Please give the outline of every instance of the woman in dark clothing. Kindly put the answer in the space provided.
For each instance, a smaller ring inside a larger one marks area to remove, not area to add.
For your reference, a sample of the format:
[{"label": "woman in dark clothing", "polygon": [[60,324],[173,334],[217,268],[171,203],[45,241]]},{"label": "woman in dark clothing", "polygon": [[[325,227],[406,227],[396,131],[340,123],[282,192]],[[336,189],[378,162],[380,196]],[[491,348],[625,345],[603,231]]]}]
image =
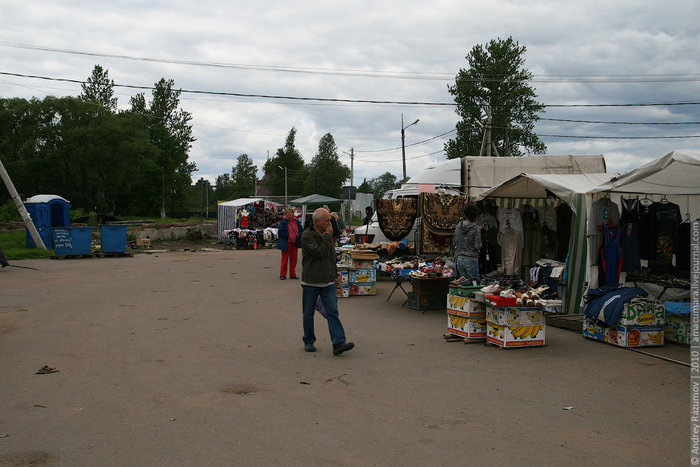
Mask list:
[{"label": "woman in dark clothing", "polygon": [[278,240],[277,249],[282,251],[280,278],[282,280],[286,279],[288,266],[290,279],[297,279],[296,272],[296,268],[298,257],[298,246],[301,242],[301,236],[303,228],[300,222],[295,218],[293,209],[290,208],[285,211],[285,217],[281,222],[278,231]]}]

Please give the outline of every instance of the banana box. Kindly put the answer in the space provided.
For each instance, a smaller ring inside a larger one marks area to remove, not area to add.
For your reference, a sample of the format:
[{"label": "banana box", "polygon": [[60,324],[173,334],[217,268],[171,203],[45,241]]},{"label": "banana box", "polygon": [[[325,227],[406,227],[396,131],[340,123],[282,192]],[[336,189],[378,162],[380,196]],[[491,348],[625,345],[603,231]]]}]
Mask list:
[{"label": "banana box", "polygon": [[466,286],[460,285],[450,284],[448,289],[448,293],[452,295],[465,297],[470,295],[480,290],[481,286]]},{"label": "banana box", "polygon": [[664,346],[664,326],[626,326],[618,325],[607,329],[608,336],[606,342],[623,347],[639,347]]},{"label": "banana box", "polygon": [[374,260],[364,259],[360,259],[352,258],[351,267],[354,269],[373,269],[374,267]]},{"label": "banana box", "polygon": [[545,317],[542,309],[533,307],[496,307],[490,306],[486,308],[487,316],[487,320],[495,324],[504,326],[545,324]]},{"label": "banana box", "polygon": [[663,326],[665,318],[665,307],[662,301],[644,299],[634,302],[629,302],[625,304],[617,324],[625,326]]},{"label": "banana box", "polygon": [[349,292],[350,296],[363,296],[376,295],[376,287],[374,284],[370,285],[362,285],[354,283],[349,284]]},{"label": "banana box", "polygon": [[447,314],[448,322],[448,332],[454,335],[471,339],[478,338],[486,338],[487,324],[484,316],[479,318],[473,317],[467,317],[457,314],[452,313],[448,310]]},{"label": "banana box", "polygon": [[349,280],[350,284],[372,285],[376,284],[376,269],[359,269],[349,271]]},{"label": "banana box", "polygon": [[[605,328],[598,323],[596,319],[584,318],[583,323],[582,335],[587,338],[600,341],[605,342],[606,336]],[[609,339],[609,332],[608,337]]]},{"label": "banana box", "polygon": [[686,345],[690,345],[690,326],[689,315],[669,315],[665,321],[664,330],[664,335],[665,341]]},{"label": "banana box", "polygon": [[473,313],[485,314],[486,310],[485,305],[467,297],[463,296],[448,294],[447,297],[447,309],[450,310],[466,313],[464,316],[468,316]]},{"label": "banana box", "polygon": [[346,298],[350,296],[350,285],[346,284],[337,284],[336,287],[337,297],[340,298]]},{"label": "banana box", "polygon": [[348,270],[338,270],[338,275],[340,284],[349,284],[349,275],[350,275]]},{"label": "banana box", "polygon": [[545,338],[546,324],[515,325],[511,326],[505,325],[501,325],[487,321],[487,334],[486,338],[488,342],[503,348],[512,348],[541,346],[545,345]]}]

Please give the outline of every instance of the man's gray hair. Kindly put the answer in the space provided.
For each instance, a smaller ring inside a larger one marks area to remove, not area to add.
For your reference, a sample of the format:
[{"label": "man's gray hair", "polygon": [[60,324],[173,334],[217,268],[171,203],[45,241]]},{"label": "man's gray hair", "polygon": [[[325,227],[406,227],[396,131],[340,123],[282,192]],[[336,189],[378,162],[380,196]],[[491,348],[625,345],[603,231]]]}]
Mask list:
[{"label": "man's gray hair", "polygon": [[320,219],[323,214],[324,210],[326,212],[328,212],[328,210],[324,208],[319,208],[315,210],[312,217],[314,222],[314,223]]}]

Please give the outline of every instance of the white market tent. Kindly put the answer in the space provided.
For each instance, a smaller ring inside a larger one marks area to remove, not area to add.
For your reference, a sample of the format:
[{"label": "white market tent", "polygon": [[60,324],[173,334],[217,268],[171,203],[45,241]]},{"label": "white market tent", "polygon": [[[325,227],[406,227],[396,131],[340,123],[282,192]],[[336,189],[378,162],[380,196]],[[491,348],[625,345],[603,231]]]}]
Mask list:
[{"label": "white market tent", "polygon": [[219,203],[217,207],[217,234],[218,242],[222,242],[224,239],[223,231],[235,228],[237,215],[239,209],[247,205],[265,201],[265,207],[277,208],[278,204],[262,198],[240,198],[238,199]]},{"label": "white market tent", "polygon": [[600,184],[607,182],[619,174],[613,173],[587,173],[583,174],[520,174],[501,184],[479,195],[478,199],[495,198],[500,201],[500,206],[518,207],[526,202],[538,206],[538,201],[543,203],[552,202],[549,192],[568,204],[574,213],[569,244],[568,277],[568,285],[566,299],[566,309],[568,313],[579,313],[578,309],[582,298],[587,277],[587,250],[586,221],[592,194]]},{"label": "white market tent", "polygon": [[570,175],[548,174],[521,174],[481,194],[479,200],[486,197],[506,199],[547,199],[547,190],[561,198],[571,207],[575,214],[570,242],[568,279],[569,283],[566,307],[567,313],[579,314],[583,289],[587,281],[593,289],[597,286],[597,269],[591,267],[587,252],[586,221],[590,213],[591,205],[594,200],[604,196],[610,196],[614,200],[623,195],[656,195],[661,196],[679,205],[682,213],[684,209],[692,220],[700,216],[700,151],[675,151],[623,174],[586,174]]}]

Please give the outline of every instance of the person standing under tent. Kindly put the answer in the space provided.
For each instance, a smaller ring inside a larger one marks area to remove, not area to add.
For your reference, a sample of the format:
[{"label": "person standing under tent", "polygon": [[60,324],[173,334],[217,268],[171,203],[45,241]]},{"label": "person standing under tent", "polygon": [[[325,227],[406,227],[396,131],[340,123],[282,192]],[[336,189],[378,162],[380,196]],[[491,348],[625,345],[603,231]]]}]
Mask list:
[{"label": "person standing under tent", "polygon": [[296,272],[296,267],[298,259],[298,248],[301,243],[301,237],[303,229],[302,225],[295,217],[293,209],[289,208],[285,211],[285,216],[280,223],[278,230],[278,240],[277,247],[281,252],[281,259],[280,280],[285,280],[287,275],[287,268],[289,272],[290,279],[297,279]]},{"label": "person standing under tent", "polygon": [[453,238],[454,256],[454,261],[456,272],[455,276],[458,278],[463,277],[472,282],[478,283],[479,279],[479,271],[478,260],[482,244],[481,237],[481,228],[475,222],[478,212],[476,205],[470,204],[465,209],[465,214],[466,220],[460,221],[455,229]]}]

